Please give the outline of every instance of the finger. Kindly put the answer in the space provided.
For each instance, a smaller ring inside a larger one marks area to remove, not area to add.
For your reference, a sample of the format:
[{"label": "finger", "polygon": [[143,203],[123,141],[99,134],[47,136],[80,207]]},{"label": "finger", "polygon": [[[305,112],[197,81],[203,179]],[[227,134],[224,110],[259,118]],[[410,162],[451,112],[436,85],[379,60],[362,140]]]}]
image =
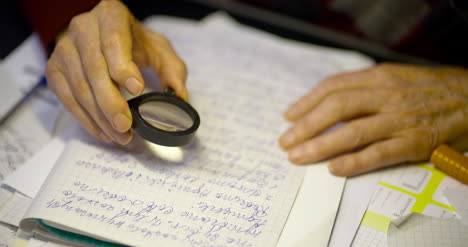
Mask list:
[{"label": "finger", "polygon": [[410,139],[404,138],[394,138],[391,139],[375,143],[360,151],[335,158],[330,161],[328,167],[332,174],[340,176],[352,176],[396,164],[409,161],[416,161],[414,158],[414,150],[418,148]]},{"label": "finger", "polygon": [[468,151],[468,138],[465,134],[465,136],[462,136],[450,142],[449,141],[449,146],[450,146],[455,149],[459,151],[464,152]]},{"label": "finger", "polygon": [[379,93],[374,90],[365,90],[354,90],[334,93],[327,97],[314,109],[302,118],[298,120],[296,124],[283,134],[280,139],[280,144],[282,148],[287,149],[312,137],[322,132],[336,124],[353,118],[374,113],[378,110],[383,103]]},{"label": "finger", "polygon": [[74,97],[69,86],[67,81],[63,75],[63,73],[56,69],[54,65],[49,61],[46,71],[46,75],[48,83],[48,87],[55,93],[58,98],[64,105],[78,120],[81,124],[87,131],[89,133],[96,138],[106,142],[111,142],[111,139],[103,132],[89,115],[79,104]]},{"label": "finger", "polygon": [[289,158],[293,163],[300,164],[312,163],[327,158],[361,147],[370,143],[384,139],[390,136],[395,130],[398,125],[395,119],[395,117],[389,114],[385,115],[381,115],[364,118],[352,121],[346,124],[334,131],[317,137],[293,147],[289,153]]},{"label": "finger", "polygon": [[122,96],[118,88],[113,82],[109,76],[107,63],[101,51],[99,35],[100,35],[97,20],[89,14],[82,14],[72,19],[70,26],[70,33],[77,47],[83,66],[86,76],[91,86],[95,98],[98,104],[100,109],[112,125],[114,129],[121,133],[128,132],[131,126],[132,119],[128,105],[126,101]]},{"label": "finger", "polygon": [[79,103],[97,123],[102,130],[117,143],[126,143],[128,140],[131,132],[120,133],[115,130],[110,124],[99,108],[83,70],[80,58],[77,50],[70,38],[66,36],[60,42],[58,50],[58,54],[61,54],[59,59],[64,66],[66,72],[64,76],[69,83],[72,93]]},{"label": "finger", "polygon": [[370,69],[353,72],[340,74],[329,77],[321,81],[319,85],[297,101],[290,106],[285,113],[285,118],[290,121],[295,121],[304,116],[308,112],[319,104],[326,97],[332,93],[347,90],[370,87],[372,84],[372,78],[368,75]]},{"label": "finger", "polygon": [[135,96],[141,94],[144,88],[144,81],[137,65],[133,62],[132,53],[132,41],[131,26],[133,21],[133,17],[125,6],[118,1],[102,1],[96,9],[99,25],[101,48],[107,63],[111,78],[120,85],[124,87],[128,91]]},{"label": "finger", "polygon": [[147,33],[152,41],[149,47],[148,57],[150,66],[154,69],[160,78],[161,82],[163,88],[171,87],[176,93],[176,95],[185,100],[188,101],[188,93],[185,85],[187,74],[187,69],[185,64],[175,51],[167,38],[162,35],[149,31],[139,23],[136,23],[135,27],[138,31],[136,32],[143,32]]}]

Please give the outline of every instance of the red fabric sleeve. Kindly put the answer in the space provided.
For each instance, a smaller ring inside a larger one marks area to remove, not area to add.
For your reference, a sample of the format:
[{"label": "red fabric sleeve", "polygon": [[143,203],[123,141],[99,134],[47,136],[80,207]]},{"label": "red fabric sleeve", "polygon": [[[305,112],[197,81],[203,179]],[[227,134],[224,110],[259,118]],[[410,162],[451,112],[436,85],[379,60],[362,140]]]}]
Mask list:
[{"label": "red fabric sleeve", "polygon": [[91,9],[100,1],[98,0],[78,0],[74,1],[54,0],[20,0],[20,6],[25,16],[30,23],[35,32],[37,32],[46,50],[50,53],[49,49],[53,43],[55,36],[66,27],[73,16]]}]

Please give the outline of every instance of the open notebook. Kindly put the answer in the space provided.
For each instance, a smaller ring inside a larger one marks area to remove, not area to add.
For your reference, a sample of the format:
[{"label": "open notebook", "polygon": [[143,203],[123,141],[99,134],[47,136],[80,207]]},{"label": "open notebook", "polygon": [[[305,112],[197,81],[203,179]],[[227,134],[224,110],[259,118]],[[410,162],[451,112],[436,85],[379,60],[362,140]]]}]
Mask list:
[{"label": "open notebook", "polygon": [[[127,148],[102,144],[85,137],[77,138],[69,143],[20,224],[21,231],[43,238],[64,239],[78,243],[102,246],[127,245],[150,246],[276,246],[286,232],[295,232],[294,225],[306,216],[319,213],[310,211],[307,207],[297,206],[301,211],[291,211],[307,168],[291,165],[287,160],[287,154],[279,149],[276,138],[289,126],[281,117],[289,104],[305,93],[325,77],[335,73],[362,68],[371,64],[371,60],[356,53],[319,47],[286,40],[242,26],[215,14],[200,22],[164,17],[149,18],[144,22],[147,26],[169,37],[178,53],[187,63],[189,71],[188,86],[192,104],[200,114],[201,126],[194,141],[186,147],[167,149],[136,139]],[[303,193],[301,200],[321,201],[321,198]],[[333,193],[339,198],[343,184],[342,179]],[[330,206],[336,214],[337,202]],[[320,169],[323,175],[328,177],[326,169]]]}]

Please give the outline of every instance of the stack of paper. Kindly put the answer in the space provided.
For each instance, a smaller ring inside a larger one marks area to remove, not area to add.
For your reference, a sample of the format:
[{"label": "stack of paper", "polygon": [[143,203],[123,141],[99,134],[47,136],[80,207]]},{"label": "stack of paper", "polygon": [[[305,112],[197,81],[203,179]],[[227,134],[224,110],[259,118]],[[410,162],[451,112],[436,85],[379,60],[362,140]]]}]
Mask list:
[{"label": "stack of paper", "polygon": [[[338,206],[344,179],[330,176],[324,164],[310,167],[296,167],[287,162],[285,153],[278,148],[275,140],[289,125],[280,117],[288,105],[327,76],[340,72],[362,68],[371,64],[370,60],[356,53],[318,47],[286,40],[238,25],[222,16],[214,15],[201,22],[196,22],[172,18],[153,18],[146,21],[147,26],[168,36],[178,53],[187,63],[189,70],[188,85],[192,103],[201,115],[202,124],[195,142],[184,148],[182,162],[171,163],[157,156],[141,142],[124,149],[98,144],[85,138],[70,144],[31,206],[22,223],[26,231],[32,230],[30,223],[37,222],[45,229],[60,235],[53,227],[90,236],[96,239],[120,243],[148,245],[156,238],[161,243],[184,245],[212,241],[221,245],[230,242],[245,246],[309,245],[312,238],[318,245],[327,245]],[[85,196],[91,203],[108,206],[100,209],[83,204]],[[102,191],[94,195],[82,188],[85,184],[90,187]],[[118,196],[115,198],[101,198],[104,192]],[[304,188],[300,188],[303,174],[307,174]],[[217,215],[216,210],[231,212]],[[320,186],[329,190],[316,190]],[[148,84],[158,82],[147,80]]]}]

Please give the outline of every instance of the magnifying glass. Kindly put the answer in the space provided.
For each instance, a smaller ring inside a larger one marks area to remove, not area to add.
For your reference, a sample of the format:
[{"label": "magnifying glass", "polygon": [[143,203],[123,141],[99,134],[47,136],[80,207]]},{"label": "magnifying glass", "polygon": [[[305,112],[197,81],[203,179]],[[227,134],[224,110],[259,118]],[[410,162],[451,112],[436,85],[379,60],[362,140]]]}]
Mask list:
[{"label": "magnifying glass", "polygon": [[176,96],[174,91],[169,88],[162,93],[156,92],[144,94],[129,100],[128,102],[133,119],[132,128],[144,139],[153,143],[166,146],[182,146],[188,143],[193,137],[200,124],[200,118],[197,112],[192,106]]}]

